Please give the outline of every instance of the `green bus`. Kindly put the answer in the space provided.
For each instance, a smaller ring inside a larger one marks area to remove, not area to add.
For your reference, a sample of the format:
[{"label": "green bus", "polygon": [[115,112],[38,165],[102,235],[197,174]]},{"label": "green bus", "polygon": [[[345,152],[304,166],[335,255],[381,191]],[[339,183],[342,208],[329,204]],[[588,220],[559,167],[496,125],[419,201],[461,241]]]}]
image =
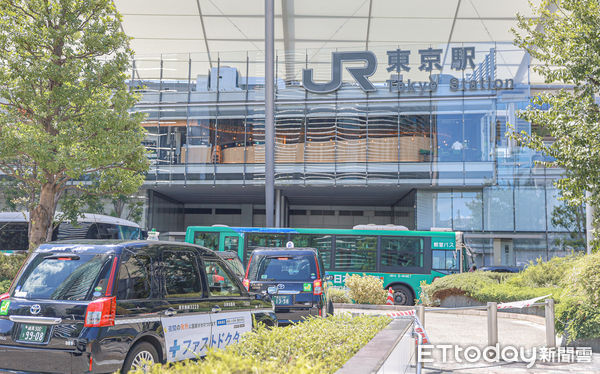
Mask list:
[{"label": "green bus", "polygon": [[441,277],[448,274],[466,271],[469,265],[462,243],[462,233],[443,231],[408,231],[402,226],[357,225],[352,229],[271,228],[216,226],[191,226],[187,228],[185,241],[220,251],[227,250],[236,252],[246,265],[250,254],[257,247],[286,247],[290,241],[294,247],[312,247],[318,250],[327,273],[333,276],[333,286],[344,286],[345,276],[353,274],[366,274],[381,278],[385,289],[392,287],[396,305],[414,305],[414,300],[420,296],[420,283],[424,281],[430,283],[437,277]]}]

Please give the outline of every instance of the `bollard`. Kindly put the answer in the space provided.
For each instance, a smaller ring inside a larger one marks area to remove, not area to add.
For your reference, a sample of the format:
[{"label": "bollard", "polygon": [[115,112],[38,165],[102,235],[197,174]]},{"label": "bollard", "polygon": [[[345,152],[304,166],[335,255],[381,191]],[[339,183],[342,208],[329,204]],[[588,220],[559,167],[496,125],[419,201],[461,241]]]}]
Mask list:
[{"label": "bollard", "polygon": [[425,312],[424,305],[418,305],[417,308],[417,315],[423,327],[425,327]]},{"label": "bollard", "polygon": [[556,347],[555,326],[554,299],[545,299],[545,317],[546,339],[546,347]]},{"label": "bollard", "polygon": [[488,346],[495,346],[498,342],[498,333],[497,310],[497,302],[487,302],[487,313],[488,335]]}]

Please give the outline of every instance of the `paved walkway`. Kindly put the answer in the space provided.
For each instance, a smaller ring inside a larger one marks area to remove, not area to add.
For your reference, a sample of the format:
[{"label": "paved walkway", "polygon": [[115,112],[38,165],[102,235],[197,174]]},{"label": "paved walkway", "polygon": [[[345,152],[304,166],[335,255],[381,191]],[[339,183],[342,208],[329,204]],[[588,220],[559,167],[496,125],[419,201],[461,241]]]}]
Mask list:
[{"label": "paved walkway", "polygon": [[[519,349],[523,348],[526,360],[531,360],[532,354],[532,347],[536,349],[537,359],[532,367],[527,368],[527,362],[510,362],[502,361],[489,363],[482,359],[472,362],[466,362],[464,352],[459,352],[459,362],[454,358],[455,346],[465,349],[470,346],[483,347],[487,346],[487,327],[485,315],[458,314],[426,312],[425,319],[425,329],[433,345],[447,344],[453,346],[447,350],[447,358],[443,361],[443,349],[435,349],[431,350],[433,362],[424,364],[423,373],[565,373],[579,373],[583,374],[600,373],[600,354],[596,353],[592,355],[590,363],[583,362],[575,363],[542,362],[540,347],[545,346],[545,329],[542,318],[537,319],[540,323],[507,318],[505,313],[498,313],[498,337],[500,349],[510,345]],[[374,310],[339,309],[335,312],[346,312],[376,314],[384,314],[388,311]],[[470,352],[474,354],[475,347]]]}]

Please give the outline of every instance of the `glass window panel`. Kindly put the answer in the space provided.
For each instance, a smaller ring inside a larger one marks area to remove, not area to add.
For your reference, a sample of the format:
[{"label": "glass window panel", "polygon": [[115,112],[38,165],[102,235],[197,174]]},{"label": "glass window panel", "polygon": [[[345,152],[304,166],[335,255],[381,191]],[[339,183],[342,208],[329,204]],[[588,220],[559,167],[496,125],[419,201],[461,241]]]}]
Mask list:
[{"label": "glass window panel", "polygon": [[479,192],[453,192],[453,199],[452,209],[453,213],[453,226],[454,230],[459,230],[478,231],[482,230],[482,194]]},{"label": "glass window panel", "polygon": [[232,251],[237,253],[238,251],[239,237],[235,236],[226,236],[224,239],[224,250],[227,251]]},{"label": "glass window panel", "polygon": [[575,232],[573,233],[549,233],[548,237],[549,253],[549,257],[560,256],[565,256],[570,254],[573,252],[584,252],[586,249],[586,240],[584,232],[580,233]]},{"label": "glass window panel", "polygon": [[377,236],[338,235],[336,238],[336,247],[335,266],[336,270],[376,271],[376,258]]},{"label": "glass window panel", "polygon": [[255,248],[262,247],[284,247],[287,240],[287,234],[261,233],[247,233],[246,236],[247,244],[245,257],[248,259],[250,255]]},{"label": "glass window panel", "polygon": [[528,187],[520,187],[515,189],[515,211],[516,231],[546,231],[545,193],[544,188]]},{"label": "glass window panel", "polygon": [[510,231],[514,230],[513,203],[513,188],[494,187],[484,189],[484,199],[485,229],[491,231]]},{"label": "glass window panel", "polygon": [[[561,232],[565,232],[570,231],[575,232],[579,231],[578,226],[582,228],[582,232],[585,228],[585,212],[583,207],[581,208],[581,220],[578,220],[575,213],[577,208],[568,208],[564,201],[559,200],[560,193],[558,189],[552,188],[547,188],[546,192],[547,202],[547,216],[548,231]],[[553,222],[553,217],[557,218],[556,225]],[[559,214],[559,210],[566,214]],[[568,228],[564,226],[571,226]]]},{"label": "glass window panel", "polygon": [[96,284],[101,287],[106,284],[111,261],[109,256],[97,254],[81,254],[77,257],[66,259],[55,256],[50,256],[44,252],[36,255],[28,265],[15,288],[15,293],[18,292],[28,299],[75,300],[84,300],[89,299]]},{"label": "glass window panel", "polygon": [[432,192],[420,190],[417,190],[416,197],[416,210],[417,226],[417,230],[428,230],[435,225],[433,225],[434,217],[433,198],[434,194]]},{"label": "glass window panel", "polygon": [[453,272],[459,270],[459,265],[460,261],[457,255],[457,251],[439,250],[432,250],[432,269],[437,270],[449,271]]},{"label": "glass window panel", "polygon": [[423,266],[423,238],[403,237],[385,237],[381,236],[381,266],[398,267],[419,267]]},{"label": "glass window panel", "polygon": [[219,232],[194,232],[194,244],[206,247],[213,250],[219,250]]},{"label": "glass window panel", "polygon": [[452,228],[452,193],[434,193],[434,213],[435,211],[433,226],[438,227]]},{"label": "glass window panel", "polygon": [[28,223],[8,223],[2,222],[0,225],[0,250],[28,250]]},{"label": "glass window panel", "polygon": [[331,257],[332,237],[331,235],[317,234],[308,235],[304,234],[292,234],[290,239],[294,244],[296,248],[304,247],[308,247],[317,249],[322,260],[326,270],[330,269],[331,263]]},{"label": "glass window panel", "polygon": [[536,259],[541,258],[544,260],[548,260],[547,253],[547,243],[545,239],[513,239],[513,250],[515,258],[515,261],[514,265],[519,266],[527,265],[531,261],[536,261]]},{"label": "glass window panel", "polygon": [[220,263],[208,260],[205,261],[206,271],[208,278],[210,296],[241,296],[242,294],[240,289],[229,274]]},{"label": "glass window panel", "polygon": [[434,116],[432,125],[435,130],[437,160],[441,162],[454,162],[463,160],[463,154],[466,145],[463,136],[463,116],[462,112],[463,108],[462,101],[453,101],[449,102],[441,102],[437,103],[437,109]]},{"label": "glass window panel", "polygon": [[151,261],[150,257],[142,255],[132,255],[125,263],[121,264],[117,284],[117,299],[121,300],[136,299],[144,299],[150,297],[150,285]]},{"label": "glass window panel", "polygon": [[167,251],[163,253],[163,272],[165,280],[165,289],[167,298],[196,297],[202,297],[202,289],[198,271],[196,265],[194,253],[184,251],[176,252]]}]

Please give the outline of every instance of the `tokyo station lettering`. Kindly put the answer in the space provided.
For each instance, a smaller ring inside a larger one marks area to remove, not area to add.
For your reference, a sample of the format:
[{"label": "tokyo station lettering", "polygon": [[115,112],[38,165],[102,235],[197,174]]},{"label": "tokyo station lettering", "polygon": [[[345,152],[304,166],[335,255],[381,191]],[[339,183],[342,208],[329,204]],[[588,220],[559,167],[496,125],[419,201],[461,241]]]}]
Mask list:
[{"label": "tokyo station lettering", "polygon": [[[436,92],[441,84],[440,75],[433,74],[436,70],[441,72],[443,68],[442,63],[442,57],[444,50],[440,48],[436,49],[430,47],[426,49],[419,49],[418,52],[420,57],[418,70],[430,74],[428,81],[414,81],[410,79],[404,81],[402,72],[411,72],[410,61],[411,51],[402,49],[388,50],[386,71],[392,73],[386,83],[389,92],[419,95]],[[364,67],[346,67],[348,71],[363,91],[368,92],[376,91],[376,87],[367,79],[377,71],[377,60],[375,54],[369,51],[357,51],[355,52],[332,52],[332,80],[325,83],[317,83],[313,81],[313,69],[303,69],[302,80],[303,87],[309,92],[318,93],[330,93],[340,88],[342,84],[342,67],[344,62],[365,62]],[[462,72],[464,77],[450,77],[447,84],[450,91],[500,90],[514,89],[514,79],[497,79],[489,74],[485,76],[474,74],[476,70],[475,55],[475,47],[452,47],[450,53],[451,58],[450,69]],[[469,68],[473,73],[463,73]]]}]

